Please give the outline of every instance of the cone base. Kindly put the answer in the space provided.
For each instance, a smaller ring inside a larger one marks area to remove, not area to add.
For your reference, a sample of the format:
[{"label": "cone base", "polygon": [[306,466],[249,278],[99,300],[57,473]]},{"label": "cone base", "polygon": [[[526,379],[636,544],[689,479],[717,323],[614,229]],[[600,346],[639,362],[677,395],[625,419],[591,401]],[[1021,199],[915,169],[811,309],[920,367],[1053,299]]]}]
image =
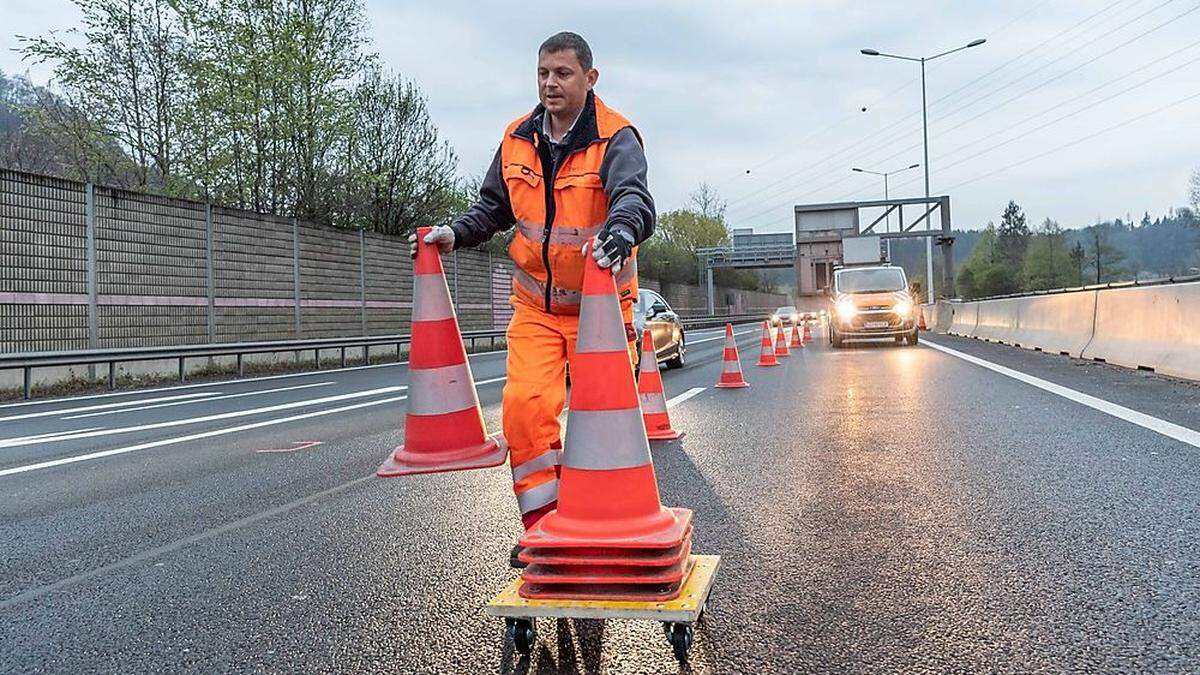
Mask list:
[{"label": "cone base", "polygon": [[689,559],[682,578],[679,582],[667,585],[608,584],[540,584],[522,583],[518,592],[520,597],[528,599],[616,601],[633,601],[660,602],[669,601],[679,597],[685,580],[690,576],[695,564],[694,560]]},{"label": "cone base", "polygon": [[558,586],[563,584],[612,585],[673,585],[682,582],[685,576],[686,556],[682,556],[671,564],[661,567],[630,567],[617,565],[585,566],[578,565],[566,566],[531,564],[522,572],[522,579],[528,584],[541,584]]},{"label": "cone base", "polygon": [[562,549],[539,549],[525,548],[518,554],[518,559],[529,564],[556,565],[611,565],[616,564],[628,566],[662,567],[678,562],[686,547],[690,548],[691,529],[689,527],[682,544],[666,549],[627,549],[597,548]]},{"label": "cone base", "polygon": [[754,365],[762,367],[769,367],[782,365],[776,361],[771,362],[759,362]]},{"label": "cone base", "polygon": [[717,388],[746,388],[750,386],[750,384],[744,380],[740,382],[719,382],[714,386]]},{"label": "cone base", "polygon": [[[558,510],[552,511],[542,518],[519,539],[520,546],[528,548],[556,548],[657,549],[671,548],[682,544],[691,527],[693,513],[689,508],[662,508],[672,517],[667,520],[667,526],[658,530],[627,536],[604,536],[597,534],[581,535],[563,532],[556,524],[562,517]],[[603,532],[605,528],[604,520],[594,523],[594,531]]]},{"label": "cone base", "polygon": [[376,473],[380,477],[392,477],[406,475],[444,472],[495,467],[506,462],[508,451],[507,445],[502,436],[498,435],[487,439],[483,444],[431,453],[424,452],[419,455],[406,451],[404,445],[398,446],[388,458],[381,464]]},{"label": "cone base", "polygon": [[665,430],[660,430],[647,433],[647,439],[651,441],[668,440],[675,440],[683,436],[683,432],[672,429]]}]

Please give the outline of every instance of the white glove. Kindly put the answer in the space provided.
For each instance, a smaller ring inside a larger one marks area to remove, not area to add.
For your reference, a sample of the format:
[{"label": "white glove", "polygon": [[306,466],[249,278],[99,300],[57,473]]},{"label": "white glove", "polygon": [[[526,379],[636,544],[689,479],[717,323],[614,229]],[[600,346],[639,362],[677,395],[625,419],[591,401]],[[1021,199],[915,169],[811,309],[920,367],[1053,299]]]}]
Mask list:
[{"label": "white glove", "polygon": [[[423,239],[424,243],[437,245],[440,253],[449,253],[453,251],[456,243],[456,237],[454,232],[451,227],[442,225],[432,227],[429,233]],[[414,232],[409,238],[411,257],[415,259],[417,255],[417,248],[416,233]]]}]

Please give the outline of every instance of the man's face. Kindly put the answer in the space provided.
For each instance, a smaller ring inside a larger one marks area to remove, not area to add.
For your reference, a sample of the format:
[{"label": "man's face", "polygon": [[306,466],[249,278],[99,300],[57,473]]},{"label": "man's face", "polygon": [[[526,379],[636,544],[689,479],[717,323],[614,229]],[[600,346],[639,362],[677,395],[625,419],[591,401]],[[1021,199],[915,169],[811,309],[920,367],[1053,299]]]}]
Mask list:
[{"label": "man's face", "polygon": [[584,72],[573,49],[565,49],[554,52],[543,52],[539,54],[538,69],[539,100],[551,114],[558,114],[578,112],[584,105],[588,91],[595,85],[599,74],[594,68]]}]

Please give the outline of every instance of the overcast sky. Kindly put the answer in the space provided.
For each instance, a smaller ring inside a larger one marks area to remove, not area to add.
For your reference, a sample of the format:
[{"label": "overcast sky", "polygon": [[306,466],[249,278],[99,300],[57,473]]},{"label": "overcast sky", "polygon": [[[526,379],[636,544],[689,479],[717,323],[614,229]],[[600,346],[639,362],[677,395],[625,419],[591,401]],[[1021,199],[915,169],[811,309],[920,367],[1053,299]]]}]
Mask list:
[{"label": "overcast sky", "polygon": [[[646,140],[651,185],[661,212],[682,206],[698,184],[706,180],[728,201],[731,226],[780,231],[790,229],[792,204],[882,197],[882,178],[850,172],[853,166],[888,171],[922,161],[919,64],[859,55],[863,46],[906,55],[931,55],[983,36],[988,43],[928,64],[932,193],[949,193],[956,227],[976,228],[998,218],[1009,198],[1024,206],[1032,225],[1049,216],[1072,228],[1148,210],[1154,216],[1186,203],[1188,175],[1200,165],[1200,5],[1194,0],[1110,0],[1051,2],[1047,0],[864,2],[821,0],[798,2],[654,2],[558,3],[404,2],[366,1],[376,49],[390,67],[417,81],[427,94],[433,117],[458,154],[463,175],[483,173],[506,123],[536,104],[535,51],[541,40],[557,30],[574,30],[589,39],[600,74],[597,93],[636,124]],[[26,73],[43,85],[50,72],[21,62],[14,34],[34,34],[74,25],[79,12],[66,0],[0,0],[4,7],[0,41],[0,70]],[[892,197],[923,194],[921,168],[889,179]]]}]

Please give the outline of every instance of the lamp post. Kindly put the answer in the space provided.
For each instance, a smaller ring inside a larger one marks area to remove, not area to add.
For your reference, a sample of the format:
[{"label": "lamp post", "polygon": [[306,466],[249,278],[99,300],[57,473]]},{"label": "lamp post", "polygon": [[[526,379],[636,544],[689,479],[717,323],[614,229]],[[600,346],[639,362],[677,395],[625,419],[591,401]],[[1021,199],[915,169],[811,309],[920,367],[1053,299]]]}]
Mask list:
[{"label": "lamp post", "polygon": [[[861,54],[869,56],[877,56],[915,62],[920,63],[922,90],[922,111],[923,131],[925,196],[930,197],[929,156],[927,114],[925,64],[929,61],[946,56],[953,53],[984,44],[987,40],[980,38],[972,41],[965,45],[927,57],[912,57],[881,52],[874,49],[860,49]],[[926,236],[926,249],[928,300],[931,305],[934,301],[933,275],[932,239]]]},{"label": "lamp post", "polygon": [[[888,176],[894,174],[920,167],[920,163],[915,163],[910,166],[895,170],[886,172],[881,172],[854,167],[851,171],[856,172],[882,176],[884,180],[884,195],[885,201],[889,199],[888,182]],[[891,262],[891,252],[890,239],[886,239],[887,258]],[[886,214],[885,232],[890,230],[890,209]]]}]

